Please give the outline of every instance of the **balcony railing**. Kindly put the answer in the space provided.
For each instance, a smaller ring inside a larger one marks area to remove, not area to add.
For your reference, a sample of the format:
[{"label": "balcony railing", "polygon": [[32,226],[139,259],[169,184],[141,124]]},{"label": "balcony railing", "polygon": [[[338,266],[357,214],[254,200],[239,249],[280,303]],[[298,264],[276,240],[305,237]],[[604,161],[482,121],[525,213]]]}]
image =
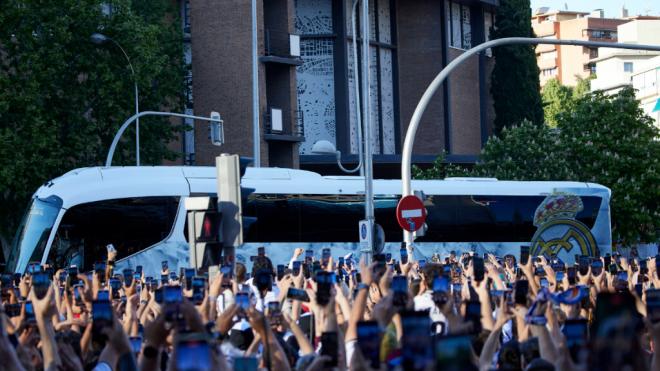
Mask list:
[{"label": "balcony railing", "polygon": [[274,107],[269,107],[267,111],[264,115],[264,132],[266,140],[281,140],[298,142],[304,140],[303,112],[299,110],[295,111],[290,111],[284,110]]}]

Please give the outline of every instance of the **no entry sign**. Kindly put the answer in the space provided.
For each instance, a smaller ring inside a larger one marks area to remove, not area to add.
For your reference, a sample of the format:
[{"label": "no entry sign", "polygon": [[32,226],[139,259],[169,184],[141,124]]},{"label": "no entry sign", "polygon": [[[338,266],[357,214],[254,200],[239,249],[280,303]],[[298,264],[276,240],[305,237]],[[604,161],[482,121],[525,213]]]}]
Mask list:
[{"label": "no entry sign", "polygon": [[417,196],[409,195],[402,198],[399,202],[396,209],[396,214],[397,220],[402,229],[412,232],[419,230],[424,224],[426,219],[427,213],[422,201]]}]

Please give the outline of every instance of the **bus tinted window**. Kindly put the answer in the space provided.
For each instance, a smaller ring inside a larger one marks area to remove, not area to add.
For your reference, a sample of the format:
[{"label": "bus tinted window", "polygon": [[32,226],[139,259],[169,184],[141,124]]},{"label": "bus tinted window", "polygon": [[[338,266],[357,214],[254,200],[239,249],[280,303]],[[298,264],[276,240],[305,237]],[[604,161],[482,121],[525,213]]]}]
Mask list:
[{"label": "bus tinted window", "polygon": [[49,254],[49,262],[59,268],[75,264],[85,270],[90,270],[94,262],[106,259],[106,245],[112,243],[118,251],[117,260],[140,251],[165,239],[172,229],[176,216],[179,201],[179,197],[141,197],[132,198],[107,200],[79,205],[72,208],[66,212],[59,227],[57,235]]},{"label": "bus tinted window", "polygon": [[[358,242],[358,223],[364,216],[363,195],[272,195],[258,194],[252,195],[244,211],[244,215],[257,217],[257,221],[246,233],[246,242]],[[430,196],[427,200],[428,217],[427,221],[428,229],[426,236],[418,238],[418,242],[529,242],[537,229],[533,224],[534,211],[546,196]],[[375,203],[375,219],[384,228],[387,242],[397,242],[402,240],[402,232],[394,216],[399,196],[377,196]],[[581,196],[584,208],[576,217],[589,228],[593,227],[602,199],[595,196]]]}]

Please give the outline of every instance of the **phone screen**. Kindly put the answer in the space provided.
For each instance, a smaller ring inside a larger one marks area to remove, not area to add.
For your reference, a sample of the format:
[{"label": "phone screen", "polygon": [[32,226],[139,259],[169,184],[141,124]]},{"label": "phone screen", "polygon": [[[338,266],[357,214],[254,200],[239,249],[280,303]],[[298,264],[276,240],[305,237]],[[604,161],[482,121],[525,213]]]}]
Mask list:
[{"label": "phone screen", "polygon": [[406,248],[402,248],[401,250],[400,248],[400,258],[401,264],[405,264],[408,263],[408,255],[407,250]]},{"label": "phone screen", "polygon": [[584,275],[588,274],[589,266],[589,257],[585,256],[580,256],[579,259],[579,263],[578,268],[580,275]]},{"label": "phone screen", "polygon": [[176,370],[207,370],[211,369],[211,358],[210,347],[207,341],[200,340],[186,340],[177,342],[176,347]]},{"label": "phone screen", "polygon": [[[380,355],[381,333],[380,327],[376,321],[359,321],[357,325],[357,344],[363,356],[370,364],[371,368],[377,369],[380,368]],[[430,322],[430,317],[426,316]],[[426,335],[428,338],[428,330]]]},{"label": "phone screen", "polygon": [[288,290],[287,294],[287,298],[294,300],[298,300],[304,302],[309,302],[309,298],[305,290],[292,287],[291,286]]},{"label": "phone screen", "polygon": [[294,261],[293,264],[293,275],[295,276],[299,275],[301,266],[301,262],[299,261]]},{"label": "phone screen", "polygon": [[133,353],[138,354],[140,353],[142,346],[142,337],[138,336],[134,337],[130,337],[129,339]]},{"label": "phone screen", "polygon": [[529,288],[529,282],[525,280],[520,280],[515,282],[514,300],[515,304],[527,305],[527,299]]},{"label": "phone screen", "polygon": [[37,298],[41,299],[45,297],[51,282],[49,277],[46,272],[36,272],[33,276],[32,280],[32,284]]},{"label": "phone screen", "polygon": [[97,300],[101,301],[105,301],[109,300],[109,291],[107,290],[99,290],[97,293]]},{"label": "phone screen", "polygon": [[192,280],[192,300],[196,305],[200,305],[203,301],[204,297],[205,279],[201,277],[194,277]]},{"label": "phone screen", "polygon": [[165,304],[178,303],[182,302],[182,294],[181,287],[179,286],[166,286],[162,289],[164,289],[163,296],[163,300]]},{"label": "phone screen", "polygon": [[567,273],[568,281],[570,285],[574,285],[576,282],[576,280],[577,272],[575,267],[568,267],[567,269]]},{"label": "phone screen", "polygon": [[566,339],[568,347],[574,362],[579,362],[580,350],[587,346],[588,338],[588,324],[586,319],[567,319],[564,324],[562,331]]},{"label": "phone screen", "polygon": [[479,301],[471,301],[473,300],[467,302],[465,314],[465,321],[472,324],[472,333],[476,334],[481,332],[481,305]]},{"label": "phone screen", "polygon": [[592,273],[593,275],[598,276],[602,273],[603,269],[603,262],[600,260],[595,260],[591,263]]},{"label": "phone screen", "polygon": [[402,355],[403,369],[420,370],[425,369],[432,364],[433,358],[431,337],[429,336],[431,329],[431,320],[427,312],[402,312],[401,317],[403,331],[402,342]]},{"label": "phone screen", "polygon": [[646,295],[647,315],[648,319],[653,323],[660,322],[660,289],[650,289],[646,291]]},{"label": "phone screen", "polygon": [[475,255],[472,259],[473,262],[474,276],[475,281],[479,281],[477,282],[483,281],[485,275],[485,271],[484,262],[483,258],[476,256]]},{"label": "phone screen", "polygon": [[528,245],[521,245],[520,250],[520,263],[521,265],[525,265],[528,263],[530,255],[530,246]]},{"label": "phone screen", "polygon": [[337,366],[338,352],[338,345],[337,332],[323,332],[321,338],[321,355],[329,356],[330,360],[325,363],[325,368],[332,368]]},{"label": "phone screen", "polygon": [[234,357],[234,366],[233,371],[258,371],[258,359],[255,357]]},{"label": "phone screen", "polygon": [[277,265],[277,279],[278,281],[282,279],[283,278],[285,269],[286,269],[284,265]]},{"label": "phone screen", "polygon": [[250,304],[248,295],[249,294],[240,292],[236,294],[236,304],[238,305],[241,310],[245,311],[249,308]]},{"label": "phone screen", "polygon": [[36,319],[34,310],[33,305],[31,301],[26,301],[25,304],[25,314],[26,320],[28,324],[32,324],[36,323]]},{"label": "phone screen", "polygon": [[319,305],[323,306],[328,304],[330,297],[332,287],[335,283],[335,276],[334,272],[319,271],[316,276],[317,287],[316,300]]},{"label": "phone screen", "polygon": [[436,364],[446,365],[447,369],[454,370],[460,370],[473,369],[474,367],[472,361],[472,341],[470,336],[466,335],[451,335],[449,336],[437,338],[435,345]]}]

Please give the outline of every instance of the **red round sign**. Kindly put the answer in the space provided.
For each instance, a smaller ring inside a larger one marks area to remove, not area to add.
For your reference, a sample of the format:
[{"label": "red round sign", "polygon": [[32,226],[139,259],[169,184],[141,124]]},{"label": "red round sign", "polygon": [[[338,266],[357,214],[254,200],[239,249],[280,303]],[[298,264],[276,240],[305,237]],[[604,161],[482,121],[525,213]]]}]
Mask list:
[{"label": "red round sign", "polygon": [[402,198],[399,202],[396,209],[396,215],[398,223],[403,229],[412,232],[416,231],[424,225],[426,218],[427,212],[422,201],[417,196],[409,195]]}]

